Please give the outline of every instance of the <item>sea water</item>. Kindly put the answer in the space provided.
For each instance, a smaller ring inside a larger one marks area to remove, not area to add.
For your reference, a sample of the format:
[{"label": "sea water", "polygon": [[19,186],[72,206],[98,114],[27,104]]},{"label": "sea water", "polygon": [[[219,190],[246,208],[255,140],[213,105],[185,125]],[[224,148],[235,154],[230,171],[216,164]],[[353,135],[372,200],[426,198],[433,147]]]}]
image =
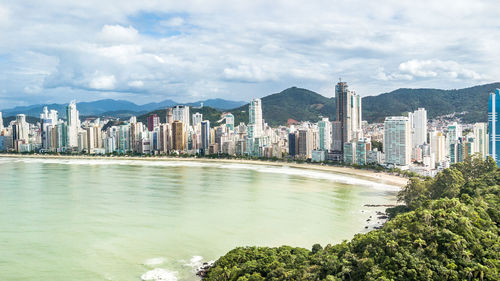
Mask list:
[{"label": "sea water", "polygon": [[184,161],[160,161],[6,158],[0,158],[0,280],[48,280],[52,281],[83,280],[198,280],[193,271],[204,262],[214,260],[237,246],[273,246],[288,245],[309,248],[316,243],[324,245],[352,238],[357,233],[368,231],[364,227],[377,225],[376,212],[384,209],[363,206],[367,204],[394,204],[397,187],[344,174],[275,166]]}]

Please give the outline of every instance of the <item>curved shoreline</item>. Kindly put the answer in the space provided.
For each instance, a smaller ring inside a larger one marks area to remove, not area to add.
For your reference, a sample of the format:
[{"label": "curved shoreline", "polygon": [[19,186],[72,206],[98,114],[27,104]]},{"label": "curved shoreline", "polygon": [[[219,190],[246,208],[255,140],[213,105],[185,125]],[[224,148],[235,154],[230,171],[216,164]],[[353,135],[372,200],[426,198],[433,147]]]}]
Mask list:
[{"label": "curved shoreline", "polygon": [[113,157],[99,156],[73,155],[28,155],[6,154],[0,154],[0,158],[20,158],[43,159],[73,159],[96,160],[123,160],[156,161],[177,161],[215,163],[247,164],[285,167],[290,167],[300,169],[307,169],[340,174],[349,175],[353,175],[368,180],[375,180],[379,182],[400,187],[404,186],[409,182],[407,178],[402,177],[381,172],[377,172],[368,170],[357,169],[349,167],[345,167],[331,166],[315,164],[301,163],[274,162],[261,160],[231,159],[188,158],[164,156],[146,157],[139,157],[133,156],[129,157],[125,156],[111,156]]}]

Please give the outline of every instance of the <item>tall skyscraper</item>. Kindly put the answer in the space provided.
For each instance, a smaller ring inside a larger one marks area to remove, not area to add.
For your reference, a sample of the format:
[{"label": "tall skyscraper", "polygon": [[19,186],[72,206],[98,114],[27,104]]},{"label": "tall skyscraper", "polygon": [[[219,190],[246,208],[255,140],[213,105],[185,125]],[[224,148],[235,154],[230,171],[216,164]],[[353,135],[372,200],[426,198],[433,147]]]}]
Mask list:
[{"label": "tall skyscraper", "polygon": [[473,127],[474,141],[474,145],[473,143],[475,153],[479,153],[482,157],[484,160],[488,154],[488,143],[487,124],[485,123],[475,123]]},{"label": "tall skyscraper", "polygon": [[454,122],[448,125],[448,132],[447,136],[448,142],[448,148],[449,152],[450,162],[452,164],[459,162],[458,160],[459,156],[459,140],[462,136],[462,126],[456,122]]},{"label": "tall skyscraper", "polygon": [[411,126],[412,142],[412,146],[415,147],[427,143],[427,111],[423,108],[420,108],[412,113],[409,113],[409,119]]},{"label": "tall skyscraper", "polygon": [[181,121],[184,125],[184,129],[186,132],[190,125],[190,113],[189,106],[181,105],[177,105],[175,106],[174,106],[172,111],[173,117],[173,121]]},{"label": "tall skyscraper", "polygon": [[192,124],[193,122],[192,126],[195,127],[200,124],[203,120],[203,114],[202,114],[198,112],[197,112],[192,115]]},{"label": "tall skyscraper", "polygon": [[313,136],[312,132],[309,128],[305,128],[303,129],[299,129],[298,134],[299,134],[298,141],[298,154],[306,158],[311,158],[312,154],[313,146]]},{"label": "tall skyscraper", "polygon": [[55,110],[50,110],[50,112],[49,112],[47,107],[43,107],[43,112],[40,116],[41,126],[41,131],[42,147],[45,149],[49,149],[51,148],[51,144],[50,133],[52,129],[52,127],[56,125],[58,121],[58,112]]},{"label": "tall skyscraper", "polygon": [[262,106],[260,99],[255,99],[250,102],[249,109],[249,123],[247,129],[248,130],[247,137],[247,153],[250,155],[259,155],[259,148],[261,144],[261,138],[263,131]]},{"label": "tall skyscraper", "polygon": [[441,132],[435,130],[430,133],[430,138],[431,154],[434,154],[436,163],[439,163],[445,160],[447,154],[446,143],[446,138],[444,134]]},{"label": "tall skyscraper", "polygon": [[409,121],[407,117],[398,116],[396,117],[386,117],[384,124],[384,149],[386,157],[385,163],[400,166],[406,166],[410,164],[411,156],[411,131]]},{"label": "tall skyscraper", "polygon": [[498,166],[500,163],[500,119],[498,116],[498,112],[500,109],[500,89],[496,89],[494,93],[490,93],[489,102],[488,118],[489,140],[489,154],[496,162]]},{"label": "tall skyscraper", "polygon": [[289,133],[288,137],[289,155],[293,157],[298,154],[297,153],[298,149],[297,150],[298,140],[298,134],[294,132],[290,133]]},{"label": "tall skyscraper", "polygon": [[166,117],[166,123],[170,125],[172,124],[174,120],[173,119],[173,110],[172,108],[168,108],[167,110]]},{"label": "tall skyscraper", "polygon": [[2,131],[4,127],[3,123],[2,112],[0,112],[0,133]]},{"label": "tall skyscraper", "polygon": [[335,92],[337,111],[336,120],[340,122],[340,139],[334,139],[334,141],[341,142],[340,146],[343,151],[343,143],[347,142],[356,141],[362,138],[362,128],[361,124],[362,120],[362,104],[361,97],[354,92],[349,90],[346,82],[338,82],[335,88]]},{"label": "tall skyscraper", "polygon": [[23,114],[17,114],[16,116],[16,120],[13,127],[13,140],[23,140],[27,142],[29,137],[29,125],[26,121],[26,116]]},{"label": "tall skyscraper", "polygon": [[319,146],[318,149],[322,150],[326,151],[331,149],[331,144],[332,130],[330,121],[326,118],[322,118],[318,123]]},{"label": "tall skyscraper", "polygon": [[154,131],[160,124],[160,118],[156,115],[158,114],[151,114],[147,119],[147,120],[148,131]]},{"label": "tall skyscraper", "polygon": [[208,149],[210,144],[211,130],[210,125],[210,121],[206,120],[201,122],[201,147],[204,153],[208,152]]},{"label": "tall skyscraper", "polygon": [[250,102],[249,109],[249,116],[248,133],[248,137],[251,138],[257,138],[261,136],[262,134],[263,128],[262,111],[262,107],[261,100],[259,99],[255,99]]},{"label": "tall skyscraper", "polygon": [[172,146],[173,150],[180,151],[184,151],[185,149],[185,136],[184,125],[181,121],[177,120],[172,123],[172,139],[173,141]]},{"label": "tall skyscraper", "polygon": [[78,145],[78,133],[80,125],[79,114],[79,113],[76,107],[75,101],[71,101],[69,105],[68,105],[66,109],[67,111],[67,139],[68,137],[67,145],[71,147],[77,147]]}]

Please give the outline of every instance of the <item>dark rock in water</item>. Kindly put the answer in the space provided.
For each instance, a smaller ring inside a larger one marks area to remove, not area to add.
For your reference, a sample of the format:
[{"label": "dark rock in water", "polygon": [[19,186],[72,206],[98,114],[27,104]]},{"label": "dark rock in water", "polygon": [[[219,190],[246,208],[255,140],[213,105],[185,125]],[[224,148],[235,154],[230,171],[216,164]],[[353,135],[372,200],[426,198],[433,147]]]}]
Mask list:
[{"label": "dark rock in water", "polygon": [[370,219],[365,220],[368,222],[372,220]]},{"label": "dark rock in water", "polygon": [[377,211],[376,214],[379,216],[386,215],[384,212]]},{"label": "dark rock in water", "polygon": [[208,273],[210,269],[213,265],[213,262],[204,262],[198,269],[197,267],[196,274],[197,276],[201,277],[202,280]]},{"label": "dark rock in water", "polygon": [[388,219],[388,216],[386,215],[382,215],[377,217],[379,218],[377,219]]},{"label": "dark rock in water", "polygon": [[368,229],[368,226],[365,226],[365,229]]}]

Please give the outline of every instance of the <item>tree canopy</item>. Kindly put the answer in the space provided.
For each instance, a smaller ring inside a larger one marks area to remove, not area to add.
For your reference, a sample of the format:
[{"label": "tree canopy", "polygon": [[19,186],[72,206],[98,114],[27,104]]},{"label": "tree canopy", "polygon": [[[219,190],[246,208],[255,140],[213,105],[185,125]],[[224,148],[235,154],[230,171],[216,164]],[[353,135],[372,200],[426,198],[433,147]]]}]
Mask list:
[{"label": "tree canopy", "polygon": [[350,241],[345,241],[336,245],[328,245],[323,248],[316,243],[311,250],[286,246],[276,248],[260,247],[243,247],[234,249],[219,259],[209,271],[206,280],[214,281],[231,280],[237,281],[264,280],[499,280],[500,258],[500,244],[498,224],[500,201],[499,193],[500,171],[491,159],[484,161],[476,156],[439,173],[434,179],[411,179],[407,186],[398,194],[398,199],[406,205],[389,211],[395,216],[380,229],[357,235]]}]

